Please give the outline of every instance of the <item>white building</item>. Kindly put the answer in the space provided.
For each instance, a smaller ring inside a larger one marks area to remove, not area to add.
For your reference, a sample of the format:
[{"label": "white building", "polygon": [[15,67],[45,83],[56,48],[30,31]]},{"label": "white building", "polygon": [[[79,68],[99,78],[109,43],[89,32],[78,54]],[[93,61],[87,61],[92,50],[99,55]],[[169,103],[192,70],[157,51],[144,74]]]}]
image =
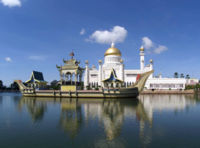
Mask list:
[{"label": "white building", "polygon": [[199,83],[199,79],[193,78],[189,78],[191,79],[187,79],[186,84],[187,85],[195,85]]},{"label": "white building", "polygon": [[[99,60],[99,66],[98,70],[94,65],[90,69],[88,61],[85,62],[86,66],[85,70],[84,83],[85,88],[89,86],[97,86],[106,87],[107,85],[104,80],[112,79],[116,79],[121,83],[119,87],[122,85],[124,86],[128,86],[136,82],[137,75],[146,72],[153,70],[153,60],[150,60],[150,63],[147,65],[145,65],[145,54],[144,49],[142,46],[140,49],[140,69],[125,69],[122,57],[120,50],[115,47],[113,43],[112,43],[111,47],[107,49],[104,55],[104,62],[101,61],[103,60]],[[153,77],[153,73],[147,81],[145,87],[147,89],[185,89],[186,79],[182,78],[157,78]],[[111,87],[116,87],[115,83],[114,85],[111,85]]]}]

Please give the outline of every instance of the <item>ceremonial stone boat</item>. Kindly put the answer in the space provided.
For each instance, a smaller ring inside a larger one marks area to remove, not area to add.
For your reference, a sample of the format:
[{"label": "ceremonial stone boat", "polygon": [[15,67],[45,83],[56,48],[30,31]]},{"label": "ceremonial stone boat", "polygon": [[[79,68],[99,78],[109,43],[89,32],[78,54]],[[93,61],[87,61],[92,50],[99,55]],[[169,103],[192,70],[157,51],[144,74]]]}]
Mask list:
[{"label": "ceremonial stone boat", "polygon": [[98,90],[76,90],[72,91],[56,90],[38,90],[24,85],[21,80],[15,80],[15,81],[18,85],[21,93],[22,93],[23,96],[30,97],[51,97],[70,98],[136,98],[140,93],[143,89],[146,82],[148,78],[153,72],[154,71],[151,71],[144,73],[137,76],[137,81],[132,85],[126,88],[101,88]]}]

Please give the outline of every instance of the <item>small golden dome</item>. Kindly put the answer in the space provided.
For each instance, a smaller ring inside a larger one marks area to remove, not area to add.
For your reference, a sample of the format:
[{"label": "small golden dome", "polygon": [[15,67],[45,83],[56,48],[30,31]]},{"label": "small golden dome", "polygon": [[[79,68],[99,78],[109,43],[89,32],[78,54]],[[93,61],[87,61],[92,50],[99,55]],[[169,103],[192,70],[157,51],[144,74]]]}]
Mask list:
[{"label": "small golden dome", "polygon": [[97,61],[100,63],[98,64],[102,64],[102,60]]},{"label": "small golden dome", "polygon": [[144,51],[144,47],[142,46],[141,45],[140,51]]},{"label": "small golden dome", "polygon": [[88,64],[89,63],[88,60],[85,60],[85,64]]},{"label": "small golden dome", "polygon": [[112,43],[111,47],[107,49],[104,55],[105,56],[112,55],[121,56],[121,54],[120,50],[114,47],[114,43]]}]

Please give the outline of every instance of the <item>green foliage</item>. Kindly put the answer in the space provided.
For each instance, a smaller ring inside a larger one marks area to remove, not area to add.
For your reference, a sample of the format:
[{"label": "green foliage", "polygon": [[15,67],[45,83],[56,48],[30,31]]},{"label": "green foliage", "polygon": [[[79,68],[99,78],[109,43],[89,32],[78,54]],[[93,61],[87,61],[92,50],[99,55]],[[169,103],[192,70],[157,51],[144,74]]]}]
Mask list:
[{"label": "green foliage", "polygon": [[184,88],[187,90],[194,89],[195,87],[195,85],[188,85]]},{"label": "green foliage", "polygon": [[200,89],[200,83],[196,84],[195,88],[198,89]]},{"label": "green foliage", "polygon": [[4,81],[0,80],[0,90],[3,86],[3,82]]},{"label": "green foliage", "polygon": [[187,90],[194,89],[200,89],[200,83],[199,83],[195,85],[186,85],[185,89]]},{"label": "green foliage", "polygon": [[53,80],[50,84],[49,88],[55,90],[60,90],[60,86],[59,81],[55,80]]}]

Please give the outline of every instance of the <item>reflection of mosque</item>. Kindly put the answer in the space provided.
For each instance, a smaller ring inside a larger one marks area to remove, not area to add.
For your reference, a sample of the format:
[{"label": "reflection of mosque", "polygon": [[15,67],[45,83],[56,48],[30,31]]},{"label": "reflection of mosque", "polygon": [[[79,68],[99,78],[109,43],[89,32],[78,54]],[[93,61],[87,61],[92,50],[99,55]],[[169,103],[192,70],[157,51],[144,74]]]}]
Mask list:
[{"label": "reflection of mosque", "polygon": [[117,100],[117,101],[112,100],[110,101],[104,101],[97,103],[98,102],[92,103],[84,103],[84,111],[86,120],[88,120],[91,118],[98,118],[100,122],[104,125],[104,129],[106,134],[107,140],[112,140],[120,135],[122,126],[125,118],[128,116],[135,116],[136,110],[135,112],[135,107],[136,107],[138,102],[136,101],[129,101],[131,100],[121,101]]},{"label": "reflection of mosque", "polygon": [[[59,100],[61,105],[61,110],[59,124],[62,129],[72,138],[75,138],[80,132],[83,127],[90,121],[97,119],[98,122],[103,125],[105,134],[108,141],[113,140],[121,135],[121,131],[126,118],[130,118],[139,122],[139,136],[141,141],[144,145],[148,145],[152,140],[153,114],[154,112],[165,110],[175,111],[185,109],[187,106],[195,104],[195,100],[191,96],[179,95],[146,95],[144,96],[140,96],[139,101],[127,100],[83,100],[67,99],[63,99]],[[37,98],[33,99],[27,98],[28,99],[22,98],[19,105],[21,107],[25,104],[34,122],[42,119],[46,110],[48,106],[48,102],[43,99]]]}]

